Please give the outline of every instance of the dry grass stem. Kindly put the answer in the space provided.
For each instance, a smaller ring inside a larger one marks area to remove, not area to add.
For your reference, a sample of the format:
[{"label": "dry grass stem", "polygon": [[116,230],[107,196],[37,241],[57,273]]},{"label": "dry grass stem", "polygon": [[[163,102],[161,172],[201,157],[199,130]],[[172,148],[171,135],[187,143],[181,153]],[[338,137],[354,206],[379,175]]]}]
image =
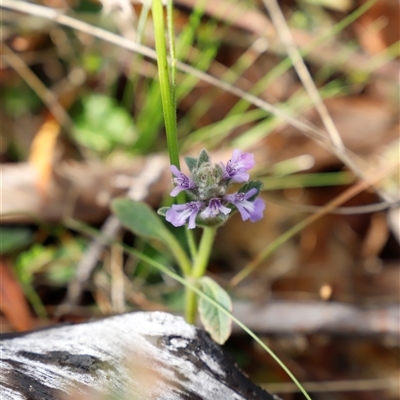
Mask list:
[{"label": "dry grass stem", "polygon": [[[360,177],[360,170],[356,164],[348,157],[349,151],[337,151],[331,140],[326,137],[326,133],[308,121],[298,118],[292,117],[285,112],[265,101],[246,92],[239,88],[227,83],[182,62],[177,61],[176,66],[180,71],[185,72],[195,77],[245,100],[254,105],[274,115],[275,117],[280,118],[301,131],[309,137],[319,142],[322,146],[335,153],[335,155]],[[150,48],[123,37],[65,15],[54,9],[16,0],[2,0],[2,6],[11,9],[55,21],[60,24],[88,34],[131,51],[137,52],[154,60],[157,59],[156,52]]]},{"label": "dry grass stem", "polygon": [[72,126],[72,121],[67,113],[51,90],[49,90],[31,70],[22,58],[14,52],[3,42],[1,46],[2,50],[5,54],[3,54],[2,58],[9,66],[15,70],[26,83],[33,90],[46,106],[60,125],[69,127]]}]

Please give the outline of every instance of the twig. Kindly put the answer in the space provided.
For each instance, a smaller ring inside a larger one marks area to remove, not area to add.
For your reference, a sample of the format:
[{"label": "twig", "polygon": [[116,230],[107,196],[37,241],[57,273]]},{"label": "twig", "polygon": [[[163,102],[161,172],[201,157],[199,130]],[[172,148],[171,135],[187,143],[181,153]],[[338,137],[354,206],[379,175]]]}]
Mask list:
[{"label": "twig", "polygon": [[[269,12],[272,20],[276,28],[279,38],[284,45],[296,71],[306,91],[310,97],[329,135],[333,145],[332,149],[337,157],[341,160],[357,174],[360,178],[365,179],[363,171],[345,152],[345,147],[338,131],[320,95],[300,53],[294,42],[293,37],[282,12],[276,0],[262,0],[265,6]],[[388,196],[381,191],[378,191],[382,199],[389,200]]]}]

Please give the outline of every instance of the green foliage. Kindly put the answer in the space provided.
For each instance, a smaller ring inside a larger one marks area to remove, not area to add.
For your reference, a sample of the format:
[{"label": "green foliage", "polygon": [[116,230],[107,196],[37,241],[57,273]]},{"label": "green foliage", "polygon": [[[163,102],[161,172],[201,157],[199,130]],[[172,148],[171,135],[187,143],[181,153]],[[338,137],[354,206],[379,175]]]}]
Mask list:
[{"label": "green foliage", "polygon": [[[164,12],[161,0],[153,0],[152,5],[153,20],[154,20],[155,45],[157,54],[157,61],[159,84],[166,135],[168,150],[171,164],[180,167],[178,142],[177,137],[176,104],[175,89],[170,75],[175,75],[175,71],[171,73],[171,69],[168,63],[166,42],[165,39]],[[178,198],[183,202],[183,196],[179,196]],[[173,65],[176,60],[172,60]],[[174,38],[170,38],[171,42]]]},{"label": "green foliage", "polygon": [[263,183],[260,181],[249,181],[249,182],[245,184],[240,188],[238,192],[242,193],[246,193],[252,189],[254,188],[257,189],[257,192],[247,200],[252,201],[253,201],[259,194],[263,186]]},{"label": "green foliage", "polygon": [[188,167],[191,173],[196,168],[198,161],[196,158],[187,156],[187,157],[184,158],[185,162]]},{"label": "green foliage", "polygon": [[[200,297],[198,307],[200,318],[206,330],[218,344],[223,344],[230,337],[232,326],[232,322],[229,316],[223,312],[206,298],[204,297]],[[212,279],[208,277],[201,277],[199,281],[200,286],[204,294],[205,294],[217,302],[221,307],[230,312],[232,311],[232,303],[230,298],[226,291]]]},{"label": "green foliage", "polygon": [[102,153],[109,152],[119,146],[132,146],[137,136],[135,130],[131,117],[127,110],[118,104],[116,100],[105,95],[95,94],[90,94],[82,99],[82,112],[75,117],[74,136],[78,143],[92,150]]},{"label": "green foliage", "polygon": [[171,207],[162,207],[158,209],[157,212],[158,215],[165,217],[167,212]]},{"label": "green foliage", "polygon": [[[144,5],[139,17],[137,43],[147,34],[146,23],[150,7],[156,4],[157,10],[153,13],[159,65],[159,82],[152,74],[151,63],[136,54],[132,58],[130,71],[126,74],[127,61],[122,68],[112,68],[120,63],[113,56],[105,57],[103,44],[97,40],[84,40],[85,47],[80,62],[90,77],[89,82],[112,94],[118,85],[121,69],[128,79],[123,98],[124,109],[117,101],[106,95],[92,94],[83,98],[81,112],[73,118],[76,125],[74,133],[77,142],[101,156],[121,147],[141,153],[162,149],[165,141],[159,136],[165,112],[169,151],[174,164],[179,167],[179,150],[177,145],[176,104],[192,91],[199,82],[198,77],[181,74],[177,76],[178,83],[175,97],[174,56],[171,51],[174,46],[173,29],[169,29],[169,57],[173,67],[168,66],[165,40],[164,15],[161,0],[155,0]],[[229,310],[229,296],[211,278],[199,278],[205,274],[214,237],[204,235],[198,250],[193,238],[188,237],[193,263],[193,269],[185,252],[177,239],[177,232],[184,233],[184,228],[169,231],[151,209],[138,202],[117,200],[113,204],[114,211],[125,225],[137,235],[162,243],[170,249],[185,274],[186,281],[175,279],[184,284],[199,283],[209,300],[192,287],[193,293],[200,297],[199,308],[204,323],[218,342],[226,340],[230,317],[216,306],[222,305],[222,310]],[[196,100],[187,111],[183,102],[179,127],[184,151],[191,151],[199,144],[210,149],[227,142],[232,147],[244,149],[254,146],[285,121],[259,109],[250,110],[248,101],[240,100],[226,116],[219,115],[220,121],[206,125],[208,121],[215,121],[213,106],[218,109],[218,90],[207,88]],[[212,15],[202,18],[207,0],[200,0],[194,5],[187,24],[177,34],[176,56],[201,71],[208,71],[227,83],[241,87],[246,82],[238,80],[247,77],[246,70],[254,63],[253,48],[244,49],[245,44],[239,44],[243,54],[231,65],[219,64],[220,58],[215,59],[222,39],[229,45],[237,38],[225,35],[223,22],[215,20]],[[19,254],[16,264],[19,278],[26,285],[32,285],[34,274],[44,272],[53,282],[67,282],[73,271],[74,252],[67,246],[50,246],[36,245]],[[312,78],[322,83],[318,87],[323,98],[345,93],[340,80],[331,80],[333,74],[344,70],[348,80],[364,84],[370,71],[380,63],[387,62],[390,53],[363,68],[346,71],[348,64],[344,61],[356,50],[347,44],[334,60],[324,66]],[[24,83],[10,89],[5,86],[4,108],[13,118],[21,116],[32,118],[43,104],[35,92]],[[267,188],[309,186],[350,183],[355,178],[347,172],[340,173],[310,174],[263,179]],[[334,26],[330,25],[336,18],[323,25],[323,33],[317,37],[300,51],[305,58],[313,48],[332,38],[373,5],[376,0],[367,0],[364,4]],[[109,30],[117,30],[111,15],[100,19],[101,4],[88,0],[76,2],[74,10],[81,21],[90,18]],[[245,90],[258,96],[268,93],[268,86],[292,66],[291,60],[287,58],[256,82],[249,80]],[[29,232],[20,227],[11,232],[3,227],[0,232],[2,239],[1,254],[18,250],[32,241]],[[299,91],[283,102],[274,104],[295,118],[313,106],[303,91]],[[75,34],[69,33],[71,49],[56,52],[61,66],[70,72],[78,65],[74,55],[79,53]],[[311,30],[319,26],[319,19],[327,13],[322,10],[314,21],[307,11],[311,7],[302,5],[301,13],[293,11],[292,24]],[[162,265],[170,265],[169,253],[148,246],[142,251],[151,260],[144,260],[136,271],[144,271],[152,261],[160,260]],[[263,254],[268,254],[301,228],[295,227],[285,237],[279,238]],[[198,166],[198,160],[188,156],[185,160],[191,172]],[[257,181],[243,186],[240,191],[246,192],[253,187],[261,190],[261,182]],[[63,93],[56,88],[57,79],[44,83],[57,95]],[[40,62],[40,80],[50,64],[46,64],[47,54]],[[27,61],[29,67],[37,74],[35,62]],[[128,110],[135,108],[135,126]],[[307,0],[302,3],[322,3],[322,0]],[[216,301],[213,309],[209,307],[210,298]],[[183,192],[178,198],[181,204],[184,198]],[[159,213],[165,215],[167,208],[162,208]],[[172,11],[169,11],[168,21],[172,21]],[[164,93],[161,103],[160,86]],[[392,48],[398,52],[398,42]],[[239,129],[242,133],[230,135]],[[209,161],[204,157],[200,164]],[[224,323],[221,314],[228,318]],[[242,132],[246,124],[251,126]]]},{"label": "green foliage", "polygon": [[100,54],[92,53],[86,53],[88,54],[83,54],[82,59],[82,64],[85,70],[90,74],[94,74],[99,72],[104,64],[104,60]]},{"label": "green foliage", "polygon": [[355,178],[351,172],[345,171],[338,172],[308,173],[294,174],[283,176],[270,176],[262,179],[264,191],[269,190],[277,190],[289,188],[304,187],[332,186],[339,185],[348,185],[354,182]]},{"label": "green foliage", "polygon": [[166,227],[157,215],[147,204],[129,199],[117,199],[112,202],[111,207],[114,213],[120,220],[124,226],[139,236],[149,239],[155,239],[165,244],[173,254],[180,267],[185,273],[189,271],[190,267],[190,263],[184,251],[176,238]]},{"label": "green foliage", "polygon": [[94,13],[102,12],[101,11],[102,8],[101,3],[99,4],[90,0],[82,0],[76,3],[76,5],[75,12]]},{"label": "green foliage", "polygon": [[16,270],[19,281],[23,284],[32,284],[35,274],[39,273],[43,273],[52,284],[67,284],[73,277],[76,265],[80,258],[86,241],[80,238],[76,239],[66,240],[57,245],[50,245],[46,246],[38,243],[33,245],[24,251],[20,252],[16,260]]},{"label": "green foliage", "polygon": [[172,235],[155,213],[147,204],[128,199],[117,199],[112,202],[111,208],[121,221],[123,225],[138,235],[150,239],[156,239],[167,244],[172,240]]},{"label": "green foliage", "polygon": [[146,93],[141,109],[136,118],[138,136],[138,140],[135,142],[134,147],[135,151],[145,152],[153,147],[162,126],[163,120],[161,101],[161,97],[158,80],[147,84]]},{"label": "green foliage", "polygon": [[[150,267],[147,263],[139,259],[135,261],[134,275],[129,276],[134,280],[141,282],[145,285],[152,285],[162,283],[163,279],[159,272]],[[145,239],[141,240],[139,238],[135,242],[135,247],[140,250],[142,254],[164,265],[171,265],[171,258],[170,254],[163,249],[157,249],[148,244],[148,243]]]},{"label": "green foliage", "polygon": [[0,226],[0,239],[1,237],[0,246],[0,254],[4,254],[19,250],[31,243],[33,234],[31,229],[26,227],[18,226]]},{"label": "green foliage", "polygon": [[13,86],[14,87],[9,86],[3,87],[1,93],[1,103],[5,109],[5,111],[15,117],[21,116],[29,112],[35,111],[39,109],[42,104],[42,102],[37,93],[24,83]]},{"label": "green foliage", "polygon": [[44,246],[40,244],[35,244],[27,250],[23,252],[17,257],[16,262],[16,267],[17,275],[21,283],[26,284],[30,284],[32,281],[35,273],[42,269],[42,267],[54,259],[55,249],[53,248]]},{"label": "green foliage", "polygon": [[202,149],[199,156],[197,163],[197,169],[199,169],[202,165],[202,164],[211,162],[210,161],[210,159],[209,155],[205,149]]}]

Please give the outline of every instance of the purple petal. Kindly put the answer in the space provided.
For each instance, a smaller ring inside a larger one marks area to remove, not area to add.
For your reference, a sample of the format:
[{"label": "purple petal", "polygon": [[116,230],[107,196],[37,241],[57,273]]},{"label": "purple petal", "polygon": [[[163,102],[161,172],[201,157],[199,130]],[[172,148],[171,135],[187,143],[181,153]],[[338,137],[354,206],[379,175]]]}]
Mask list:
[{"label": "purple petal", "polygon": [[250,169],[253,168],[255,164],[253,155],[249,153],[242,153],[240,149],[234,149],[232,157],[227,163],[226,167],[222,164],[224,171],[224,178],[232,181],[233,182],[246,182],[249,178],[249,174],[246,172]]},{"label": "purple petal", "polygon": [[224,196],[225,200],[235,205],[241,215],[243,221],[250,219],[251,222],[255,222],[259,220],[263,217],[263,210],[265,209],[265,205],[262,199],[258,198],[253,201],[249,201],[248,199],[255,195],[258,189],[254,188],[245,193],[241,192]]},{"label": "purple petal", "polygon": [[246,200],[247,200],[253,196],[257,193],[257,189],[255,188],[250,189],[248,192],[245,193],[244,198]]},{"label": "purple petal", "polygon": [[224,206],[219,198],[212,198],[209,202],[209,203],[205,210],[201,213],[201,217],[205,218],[206,219],[211,218],[215,218],[221,213],[225,215],[229,214],[232,210]]},{"label": "purple petal", "polygon": [[265,204],[263,200],[261,198],[257,198],[252,204],[254,205],[253,211],[250,214],[250,221],[252,222],[256,222],[261,219],[263,218],[263,212],[265,208]]},{"label": "purple petal", "polygon": [[250,176],[248,173],[244,172],[237,171],[232,174],[231,172],[231,181],[234,182],[239,183],[246,182],[248,181]]},{"label": "purple petal", "polygon": [[184,225],[189,218],[189,229],[195,228],[195,223],[196,217],[198,213],[203,205],[203,202],[188,202],[190,203],[176,205],[172,205],[170,209],[166,212],[166,220],[176,227]]},{"label": "purple petal", "polygon": [[180,171],[175,165],[171,165],[170,168],[171,171],[175,177],[174,179],[173,177],[173,182],[177,186],[171,191],[170,195],[173,197],[177,196],[181,191],[187,190],[194,189],[196,186],[192,179],[187,176]]},{"label": "purple petal", "polygon": [[253,166],[254,168],[254,158],[252,154],[248,153],[242,153],[240,149],[235,149],[232,156],[231,161],[230,159],[231,164],[236,166],[236,168],[242,168],[247,170],[252,168]]},{"label": "purple petal", "polygon": [[177,186],[170,192],[170,196],[175,197],[176,197],[181,191],[186,190],[180,186]]},{"label": "purple petal", "polygon": [[182,174],[180,170],[174,165],[171,165],[170,168],[170,170],[173,174],[174,175],[177,177],[178,177]]}]

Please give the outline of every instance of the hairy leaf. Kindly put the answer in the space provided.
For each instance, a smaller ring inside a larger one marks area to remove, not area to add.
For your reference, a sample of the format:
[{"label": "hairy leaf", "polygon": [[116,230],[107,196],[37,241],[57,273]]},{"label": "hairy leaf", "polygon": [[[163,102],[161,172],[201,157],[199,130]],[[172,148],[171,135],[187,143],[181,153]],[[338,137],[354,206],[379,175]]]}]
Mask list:
[{"label": "hairy leaf", "polygon": [[210,158],[208,152],[204,149],[202,149],[200,153],[199,158],[197,164],[197,168],[199,169],[202,164],[205,163],[210,162]]},{"label": "hairy leaf", "polygon": [[[229,316],[228,316],[212,304],[206,299],[206,298],[200,297],[198,307],[200,318],[206,330],[218,344],[223,344],[230,337],[232,326],[232,322]],[[199,281],[202,291],[217,302],[228,311],[232,312],[232,303],[228,294],[219,284],[209,277],[202,277]]]},{"label": "hairy leaf", "polygon": [[[124,226],[140,236],[151,239],[156,239],[166,244],[172,253],[185,274],[189,272],[190,268],[190,262],[185,252],[175,237],[165,226],[155,212],[147,204],[129,199],[125,198],[126,199],[115,199],[111,204],[111,208],[114,213],[120,220]],[[168,211],[163,208],[162,207],[161,212]]]},{"label": "hairy leaf", "polygon": [[162,207],[158,209],[157,212],[158,215],[163,216],[165,217],[167,212],[171,207]]},{"label": "hairy leaf", "polygon": [[161,240],[163,242],[168,243],[168,240],[171,234],[156,214],[147,204],[129,199],[117,199],[112,202],[111,208],[115,214],[120,220],[123,225],[138,235],[143,237]]},{"label": "hairy leaf", "polygon": [[253,201],[259,194],[263,186],[263,183],[260,181],[249,181],[249,182],[242,186],[238,191],[240,193],[246,193],[252,189],[255,188],[257,189],[257,193],[256,193],[248,199],[250,200],[248,201]]},{"label": "hairy leaf", "polygon": [[185,162],[188,167],[191,173],[196,168],[198,161],[196,158],[187,156],[187,157],[184,158]]}]

